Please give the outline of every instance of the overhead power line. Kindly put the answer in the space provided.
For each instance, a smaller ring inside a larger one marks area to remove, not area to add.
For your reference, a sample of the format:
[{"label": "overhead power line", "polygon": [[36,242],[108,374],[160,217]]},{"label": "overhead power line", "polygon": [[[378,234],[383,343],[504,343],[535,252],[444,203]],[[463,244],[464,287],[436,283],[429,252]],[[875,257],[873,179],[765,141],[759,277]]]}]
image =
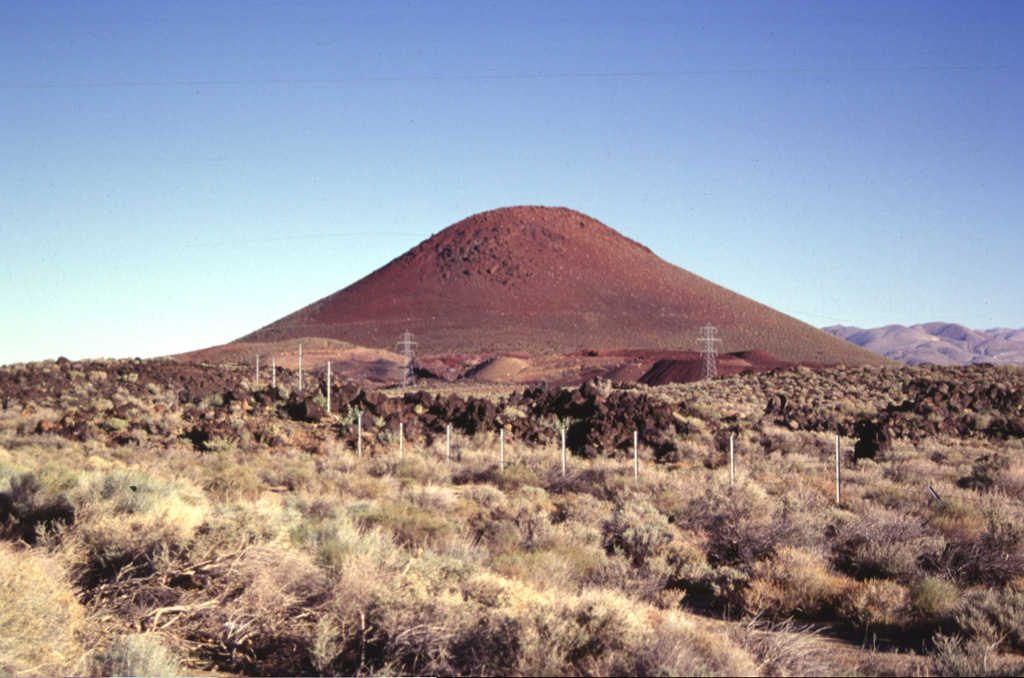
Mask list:
[{"label": "overhead power line", "polygon": [[348,232],[344,233],[332,233],[301,235],[282,236],[266,238],[241,240],[208,242],[191,244],[187,247],[210,247],[227,245],[252,244],[281,241],[288,241],[302,239],[363,237],[395,236],[423,237],[424,233],[400,232],[363,232],[355,233]]},{"label": "overhead power line", "polygon": [[363,76],[332,78],[273,78],[259,79],[118,81],[106,82],[68,83],[0,84],[0,90],[65,89],[155,87],[179,87],[245,86],[346,84],[390,82],[490,81],[595,78],[636,78],[690,76],[854,73],[917,72],[964,72],[1012,70],[1021,70],[1024,66],[1018,65],[1003,66],[906,66],[827,68],[697,69],[686,70],[553,73],[529,73],[482,75],[371,76]]}]

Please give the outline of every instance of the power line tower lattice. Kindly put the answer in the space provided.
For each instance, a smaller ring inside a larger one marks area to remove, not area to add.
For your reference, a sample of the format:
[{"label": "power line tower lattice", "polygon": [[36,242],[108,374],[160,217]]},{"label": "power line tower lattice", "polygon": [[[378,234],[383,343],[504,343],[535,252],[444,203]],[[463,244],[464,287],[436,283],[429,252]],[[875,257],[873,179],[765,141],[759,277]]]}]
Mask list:
[{"label": "power line tower lattice", "polygon": [[405,359],[402,380],[403,387],[415,382],[413,370],[413,359],[418,343],[414,339],[412,334],[407,329],[402,335],[396,347],[401,354]]},{"label": "power line tower lattice", "polygon": [[701,328],[700,333],[702,335],[695,340],[701,347],[700,352],[703,358],[701,380],[710,380],[718,377],[717,368],[717,359],[718,347],[723,341],[716,337],[717,328],[709,324]]}]

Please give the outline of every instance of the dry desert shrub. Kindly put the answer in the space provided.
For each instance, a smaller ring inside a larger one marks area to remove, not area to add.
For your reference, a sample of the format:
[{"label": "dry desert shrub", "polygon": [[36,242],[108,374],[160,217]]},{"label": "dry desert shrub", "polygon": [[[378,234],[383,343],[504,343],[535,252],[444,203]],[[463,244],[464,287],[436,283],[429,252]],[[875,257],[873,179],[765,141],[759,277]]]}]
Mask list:
[{"label": "dry desert shrub", "polygon": [[54,558],[36,551],[24,550],[0,541],[0,632],[0,673],[12,676],[35,675],[72,675],[82,671],[81,659],[86,654],[80,638],[85,628],[85,611],[74,595],[65,571]]},{"label": "dry desert shrub", "polygon": [[[192,638],[210,639],[200,646],[200,652],[222,666],[246,673],[258,672],[271,675],[292,674],[309,670],[309,649],[317,630],[311,612],[324,602],[328,594],[327,579],[308,554],[284,547],[266,545],[247,548],[220,561],[203,590],[184,597],[166,611],[181,614],[166,623],[177,622],[180,633]],[[145,618],[152,619],[159,610],[149,611]]]},{"label": "dry desert shrub", "polygon": [[637,567],[627,558],[620,554],[608,555],[590,576],[587,583],[590,587],[615,591],[630,598],[664,608],[676,605],[684,597],[677,589],[669,590],[668,586],[676,572],[676,568],[666,553],[660,553],[648,559],[642,567]]},{"label": "dry desert shrub", "polygon": [[707,537],[707,559],[713,565],[748,566],[757,561],[771,558],[778,546],[786,544],[798,545],[807,539],[816,539],[816,535],[805,535],[800,531],[805,522],[790,519],[796,507],[767,494],[758,483],[749,479],[738,479],[735,488],[729,488],[728,479],[715,478],[702,495],[693,498],[683,512],[673,516],[675,523],[703,530]]},{"label": "dry desert shrub", "polygon": [[322,477],[323,481],[341,497],[352,500],[373,500],[382,501],[395,499],[399,494],[399,483],[392,477],[378,477],[358,472],[350,472],[334,476],[328,479]]},{"label": "dry desert shrub", "polygon": [[189,552],[194,559],[204,559],[237,552],[252,544],[286,542],[296,521],[301,519],[301,511],[293,505],[288,505],[279,495],[267,493],[254,501],[234,503],[216,503],[212,505],[201,528],[194,537]]},{"label": "dry desert shrub", "polygon": [[674,464],[684,462],[703,462],[708,459],[708,466],[720,465],[720,455],[714,454],[710,439],[688,435],[687,437],[680,437],[676,436],[673,440],[673,448],[663,456],[663,461]]},{"label": "dry desert shrub", "polygon": [[395,466],[392,474],[398,478],[402,487],[418,485],[449,485],[452,480],[452,473],[449,466],[426,458],[418,454],[408,454],[400,461]]},{"label": "dry desert shrub", "polygon": [[377,557],[380,553],[394,550],[392,536],[376,529],[362,530],[350,514],[351,505],[332,497],[296,497],[288,503],[301,514],[289,523],[289,536],[292,544],[304,549],[314,557],[319,566],[329,574],[337,573],[354,554],[367,554]]},{"label": "dry desert shrub", "polygon": [[646,487],[646,476],[642,472],[639,485],[634,478],[634,465],[631,459],[626,463],[616,459],[599,457],[594,459],[584,460],[574,459],[565,476],[558,474],[549,477],[548,483],[544,488],[551,494],[583,493],[592,495],[596,498],[607,501],[620,502],[632,495],[640,488]]},{"label": "dry desert shrub", "polygon": [[335,672],[428,673],[451,675],[653,675],[714,674],[748,675],[753,672],[749,657],[726,638],[703,632],[675,612],[661,613],[611,591],[586,590],[576,593],[554,590],[544,591],[485,570],[446,576],[419,564],[372,592],[358,621],[351,619],[343,625],[350,630],[346,650],[337,651],[341,644],[332,645],[333,663],[325,665]]},{"label": "dry desert shrub", "polygon": [[611,517],[602,524],[603,547],[610,553],[621,553],[636,567],[642,567],[652,558],[659,554],[672,539],[673,533],[666,517],[645,501],[635,500],[617,506]]},{"label": "dry desert shrub", "polygon": [[951,541],[942,553],[941,566],[944,572],[962,586],[1000,586],[1024,577],[1024,509],[997,495],[988,495],[989,503],[983,507],[987,520],[987,529],[978,537],[966,536]]},{"label": "dry desert shrub", "polygon": [[1016,676],[1024,672],[1024,665],[1019,660],[1001,656],[995,644],[972,638],[965,639],[959,636],[947,636],[937,633],[934,643],[934,648],[930,656],[932,673],[938,676],[961,677]]},{"label": "dry desert shrub", "polygon": [[295,492],[300,491],[315,491],[320,484],[315,461],[308,453],[293,449],[276,456],[272,462],[260,464],[258,472],[261,479],[265,485],[279,491]]},{"label": "dry desert shrub", "polygon": [[[603,549],[595,545],[576,544],[569,540],[560,539],[556,537],[550,545],[540,550],[509,553],[497,556],[489,564],[490,569],[507,578],[521,581],[540,591],[563,591],[578,592],[587,584],[598,579],[607,559]],[[558,536],[564,533],[556,532]]]},{"label": "dry desert shrub", "polygon": [[179,676],[181,668],[180,662],[161,637],[155,634],[132,634],[119,637],[102,653],[94,660],[94,674],[114,677],[145,676]]},{"label": "dry desert shrub", "polygon": [[817,553],[790,547],[782,547],[771,560],[758,563],[752,568],[750,585],[743,594],[745,612],[756,617],[779,619],[795,616],[810,619],[833,617],[855,588],[856,582],[847,577],[830,572],[826,561]]},{"label": "dry desert shrub", "polygon": [[534,551],[548,544],[554,508],[543,489],[526,486],[519,493],[508,496],[502,503],[479,511],[467,522],[474,542],[485,546],[494,554],[505,554]]},{"label": "dry desert shrub", "polygon": [[407,493],[408,499],[422,508],[440,513],[450,514],[454,509],[460,498],[451,486],[424,486]]},{"label": "dry desert shrub", "polygon": [[87,579],[103,578],[130,564],[136,567],[151,568],[162,554],[180,553],[186,549],[209,514],[209,506],[205,497],[185,484],[158,480],[140,472],[117,470],[95,475],[76,493],[75,502],[78,506],[73,536],[80,551],[77,564],[87,572]]},{"label": "dry desert shrub", "polygon": [[959,491],[960,496],[953,494],[952,489],[941,486],[934,488],[942,498],[942,502],[931,502],[933,514],[929,522],[931,526],[939,530],[948,541],[967,540],[977,540],[985,531],[987,522],[984,513],[975,501],[971,501],[972,497],[965,497],[963,492]]},{"label": "dry desert shrub", "polygon": [[921,577],[921,564],[938,563],[946,543],[937,532],[925,525],[918,516],[863,502],[857,514],[838,514],[831,545],[833,562],[838,570],[859,579],[893,579],[906,585]]},{"label": "dry desert shrub", "polygon": [[867,579],[849,588],[840,606],[839,615],[853,623],[855,627],[863,629],[867,632],[890,632],[900,629],[907,621],[910,612],[908,588],[896,582],[888,579]]},{"label": "dry desert shrub", "polygon": [[711,674],[750,675],[753,668],[747,655],[724,637],[702,631],[678,612],[659,612],[639,605],[628,598],[610,591],[586,590],[577,595],[545,596],[482,573],[467,585],[477,601],[485,607],[489,619],[499,619],[499,628],[491,628],[485,638],[473,637],[475,642],[487,642],[488,656],[506,657],[491,670],[500,673],[568,675],[678,675]]},{"label": "dry desert shrub", "polygon": [[631,652],[627,653],[611,668],[620,675],[653,676],[688,676],[711,675],[748,676],[760,675],[751,652],[741,643],[722,633],[714,633],[675,612],[669,612],[650,620],[638,646]]},{"label": "dry desert shrub", "polygon": [[[870,485],[863,488],[862,499],[876,503],[891,509],[898,509],[906,507],[911,503],[912,494],[916,492],[900,480],[896,480],[886,477],[882,477]],[[871,460],[863,459],[858,462],[858,466],[867,466],[875,463]]]},{"label": "dry desert shrub", "polygon": [[68,495],[78,484],[79,476],[62,467],[47,465],[35,471],[11,474],[6,481],[7,489],[0,493],[0,537],[22,541],[34,545],[40,535],[61,530],[75,522],[76,510]]},{"label": "dry desert shrub", "polygon": [[996,453],[983,455],[977,458],[971,466],[971,472],[958,480],[957,484],[961,487],[978,491],[986,491],[992,489],[996,482],[997,477],[1010,466],[1010,459],[1006,454]]},{"label": "dry desert shrub", "polygon": [[333,673],[357,673],[365,664],[366,643],[373,630],[367,627],[366,615],[370,605],[382,590],[391,586],[396,577],[415,566],[421,568],[421,554],[410,554],[395,546],[392,537],[379,530],[358,531],[351,522],[339,529],[336,562],[331,570],[333,579],[317,624],[310,652],[316,670],[326,675]]},{"label": "dry desert shrub", "polygon": [[426,548],[441,549],[455,537],[457,530],[455,523],[445,517],[411,502],[402,499],[369,507],[356,514],[359,520],[368,527],[376,527],[393,534],[399,544],[416,548]]},{"label": "dry desert shrub", "polygon": [[200,481],[204,489],[214,500],[222,502],[256,500],[267,486],[259,472],[261,465],[274,463],[269,459],[262,463],[243,454],[232,446],[204,453],[199,460]]},{"label": "dry desert shrub", "polygon": [[520,463],[510,464],[506,463],[504,470],[497,466],[492,467],[489,472],[476,477],[479,481],[493,484],[504,492],[510,493],[526,487],[537,487],[541,482],[540,476],[534,469]]},{"label": "dry desert shrub", "polygon": [[430,674],[455,674],[461,672],[454,661],[471,662],[473,658],[466,654],[459,658],[453,657],[453,648],[462,627],[475,627],[479,617],[473,614],[473,606],[456,587],[440,585],[424,577],[418,567],[410,570],[402,577],[391,581],[389,585],[375,589],[362,615],[359,636],[361,662],[356,670],[360,672]]},{"label": "dry desert shrub", "polygon": [[974,589],[966,592],[955,615],[956,624],[966,637],[988,643],[1005,650],[1019,652],[1024,651],[1024,594],[1005,587],[1001,590],[985,589]]},{"label": "dry desert shrub", "polygon": [[910,602],[917,614],[927,622],[935,624],[949,620],[957,609],[961,602],[961,593],[955,584],[939,576],[928,576],[910,588]]},{"label": "dry desert shrub", "polygon": [[1017,461],[1022,457],[1018,452],[1010,463],[999,472],[994,479],[993,485],[993,489],[1003,493],[1010,498],[1019,501],[1024,499],[1024,463]]}]

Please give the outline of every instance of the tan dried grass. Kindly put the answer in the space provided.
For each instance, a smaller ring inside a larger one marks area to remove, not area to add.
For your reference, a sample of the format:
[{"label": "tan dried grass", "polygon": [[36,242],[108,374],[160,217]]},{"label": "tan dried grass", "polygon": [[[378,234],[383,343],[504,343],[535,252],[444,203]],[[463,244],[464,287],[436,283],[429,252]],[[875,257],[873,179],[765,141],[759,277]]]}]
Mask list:
[{"label": "tan dried grass", "polygon": [[83,670],[82,661],[86,653],[79,637],[85,629],[85,611],[74,596],[67,574],[55,558],[36,551],[23,550],[0,541],[0,624],[0,673],[12,676],[77,674]]},{"label": "tan dried grass", "polygon": [[855,586],[855,582],[850,578],[833,573],[819,554],[797,548],[785,547],[780,549],[772,560],[758,564],[753,568],[751,584],[744,594],[744,609],[749,615],[773,618],[783,618],[793,616],[816,618],[833,614]]}]

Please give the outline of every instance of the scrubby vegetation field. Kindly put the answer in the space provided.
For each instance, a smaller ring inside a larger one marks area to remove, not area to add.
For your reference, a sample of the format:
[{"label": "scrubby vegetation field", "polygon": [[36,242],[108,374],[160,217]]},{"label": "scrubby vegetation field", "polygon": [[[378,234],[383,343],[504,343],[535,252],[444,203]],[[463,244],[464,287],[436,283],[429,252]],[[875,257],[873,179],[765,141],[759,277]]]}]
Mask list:
[{"label": "scrubby vegetation field", "polygon": [[[281,370],[276,387],[253,383],[250,369],[142,361],[60,361],[0,367],[0,673],[7,675],[372,675],[391,674],[488,675],[999,675],[1024,671],[1024,370],[1017,368],[798,368],[697,384],[651,388],[592,383],[575,390],[543,390],[464,397],[452,392],[366,392],[349,383],[332,384],[330,410],[323,375],[308,375],[300,392],[296,375]],[[842,499],[835,504],[835,435],[841,445]],[[569,450],[563,472],[560,436],[565,429]],[[735,482],[729,464],[730,436],[735,456]],[[633,430],[641,443],[634,467]]]}]

